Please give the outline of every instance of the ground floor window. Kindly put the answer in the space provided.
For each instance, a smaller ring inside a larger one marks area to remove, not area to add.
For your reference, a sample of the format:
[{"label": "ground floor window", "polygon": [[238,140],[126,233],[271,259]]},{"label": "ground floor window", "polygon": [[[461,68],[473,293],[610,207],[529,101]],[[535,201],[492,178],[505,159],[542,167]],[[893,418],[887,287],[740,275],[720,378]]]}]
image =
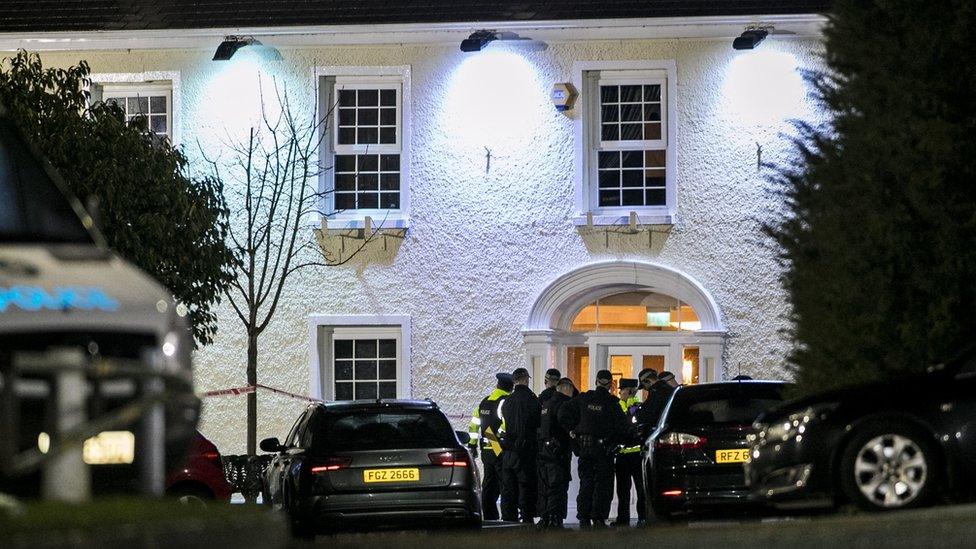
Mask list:
[{"label": "ground floor window", "polygon": [[309,333],[311,346],[310,363],[310,391],[312,396],[329,401],[392,399],[410,398],[410,317],[402,315],[310,315],[309,320]]},{"label": "ground floor window", "polygon": [[[396,337],[373,337],[373,334],[364,333],[357,335],[336,336],[334,340],[334,390],[335,400],[351,400],[392,399],[397,398],[398,341]],[[340,337],[356,337],[353,339],[340,339]]]}]

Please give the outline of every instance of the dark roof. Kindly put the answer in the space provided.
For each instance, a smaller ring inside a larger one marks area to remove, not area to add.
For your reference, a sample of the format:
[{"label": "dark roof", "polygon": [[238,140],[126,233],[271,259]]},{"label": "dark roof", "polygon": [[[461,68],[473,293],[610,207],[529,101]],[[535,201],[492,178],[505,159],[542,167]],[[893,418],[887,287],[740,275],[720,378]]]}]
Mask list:
[{"label": "dark roof", "polygon": [[318,25],[551,20],[793,14],[822,13],[829,8],[830,0],[570,0],[553,1],[414,0],[34,0],[3,0],[0,10],[0,32],[78,31],[256,27]]}]

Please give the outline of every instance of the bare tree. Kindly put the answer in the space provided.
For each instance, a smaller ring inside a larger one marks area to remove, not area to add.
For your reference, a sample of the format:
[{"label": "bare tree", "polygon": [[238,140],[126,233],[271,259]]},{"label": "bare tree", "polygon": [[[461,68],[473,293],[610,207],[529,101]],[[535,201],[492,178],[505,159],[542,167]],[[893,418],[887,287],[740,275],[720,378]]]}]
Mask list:
[{"label": "bare tree", "polygon": [[[330,212],[322,212],[327,192],[319,189],[319,176],[328,168],[319,164],[319,146],[327,131],[331,110],[320,117],[317,107],[305,121],[293,111],[286,92],[280,92],[276,85],[275,90],[280,107],[269,113],[262,91],[260,126],[251,128],[246,142],[233,142],[226,144],[232,157],[227,161],[205,157],[214,177],[235,197],[237,203],[231,202],[230,245],[235,257],[234,266],[235,276],[226,292],[229,301],[244,327],[247,337],[247,385],[257,384],[258,341],[274,317],[289,278],[299,270],[316,267],[333,267],[349,262],[372,241],[381,229],[364,230],[361,241],[348,252],[337,255],[320,246],[314,237],[314,222]],[[247,394],[247,453],[256,455],[256,391]]]}]

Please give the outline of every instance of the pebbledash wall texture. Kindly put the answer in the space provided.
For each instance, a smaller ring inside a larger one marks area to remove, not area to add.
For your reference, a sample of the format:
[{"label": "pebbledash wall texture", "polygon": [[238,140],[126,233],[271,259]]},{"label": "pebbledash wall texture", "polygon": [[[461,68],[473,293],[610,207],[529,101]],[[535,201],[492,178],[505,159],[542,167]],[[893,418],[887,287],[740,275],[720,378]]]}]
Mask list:
[{"label": "pebbledash wall texture", "polygon": [[[776,38],[753,51],[734,52],[728,39],[575,41],[551,42],[545,51],[527,52],[503,48],[466,55],[455,44],[281,48],[282,62],[264,62],[242,56],[229,62],[212,62],[212,51],[180,50],[45,53],[46,64],[64,65],[87,59],[96,74],[177,71],[175,124],[178,137],[191,159],[219,152],[228,138],[242,138],[259,113],[259,77],[266,97],[275,85],[285,89],[298,108],[308,110],[314,101],[313,68],[329,66],[410,66],[410,226],[403,239],[380,239],[347,266],[302,271],[293,278],[272,325],[260,340],[259,382],[299,394],[310,393],[310,314],[410,315],[410,395],[416,398],[432,398],[451,415],[465,416],[493,383],[493,373],[525,364],[522,330],[538,294],[558,276],[595,262],[618,259],[651,262],[682,271],[699,282],[716,301],[728,336],[723,358],[725,378],[741,373],[763,378],[785,378],[787,310],[774,252],[765,246],[759,226],[783,206],[770,191],[759,162],[786,162],[790,156],[791,118],[817,122],[821,117],[798,70],[820,67],[818,40]],[[669,231],[660,226],[652,236],[576,226],[573,124],[581,109],[557,113],[548,97],[553,83],[572,81],[574,61],[674,60],[676,66],[677,184],[676,221]],[[201,391],[244,386],[245,340],[234,312],[224,304],[216,343],[195,354],[196,386]],[[227,454],[244,451],[245,398],[237,396],[205,399],[201,430]],[[304,404],[280,395],[259,393],[259,437],[283,436]]]}]

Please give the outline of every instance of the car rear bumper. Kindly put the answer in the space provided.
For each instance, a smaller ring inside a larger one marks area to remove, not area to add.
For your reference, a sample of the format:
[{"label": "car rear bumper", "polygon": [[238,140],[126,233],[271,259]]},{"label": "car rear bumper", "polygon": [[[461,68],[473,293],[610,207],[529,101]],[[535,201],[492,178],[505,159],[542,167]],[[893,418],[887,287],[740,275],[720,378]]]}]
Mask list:
[{"label": "car rear bumper", "polygon": [[416,520],[433,521],[481,521],[481,504],[479,495],[475,491],[459,490],[426,490],[411,492],[368,493],[320,495],[310,498],[308,507],[310,518],[318,528],[326,528],[360,522],[402,523]]}]

